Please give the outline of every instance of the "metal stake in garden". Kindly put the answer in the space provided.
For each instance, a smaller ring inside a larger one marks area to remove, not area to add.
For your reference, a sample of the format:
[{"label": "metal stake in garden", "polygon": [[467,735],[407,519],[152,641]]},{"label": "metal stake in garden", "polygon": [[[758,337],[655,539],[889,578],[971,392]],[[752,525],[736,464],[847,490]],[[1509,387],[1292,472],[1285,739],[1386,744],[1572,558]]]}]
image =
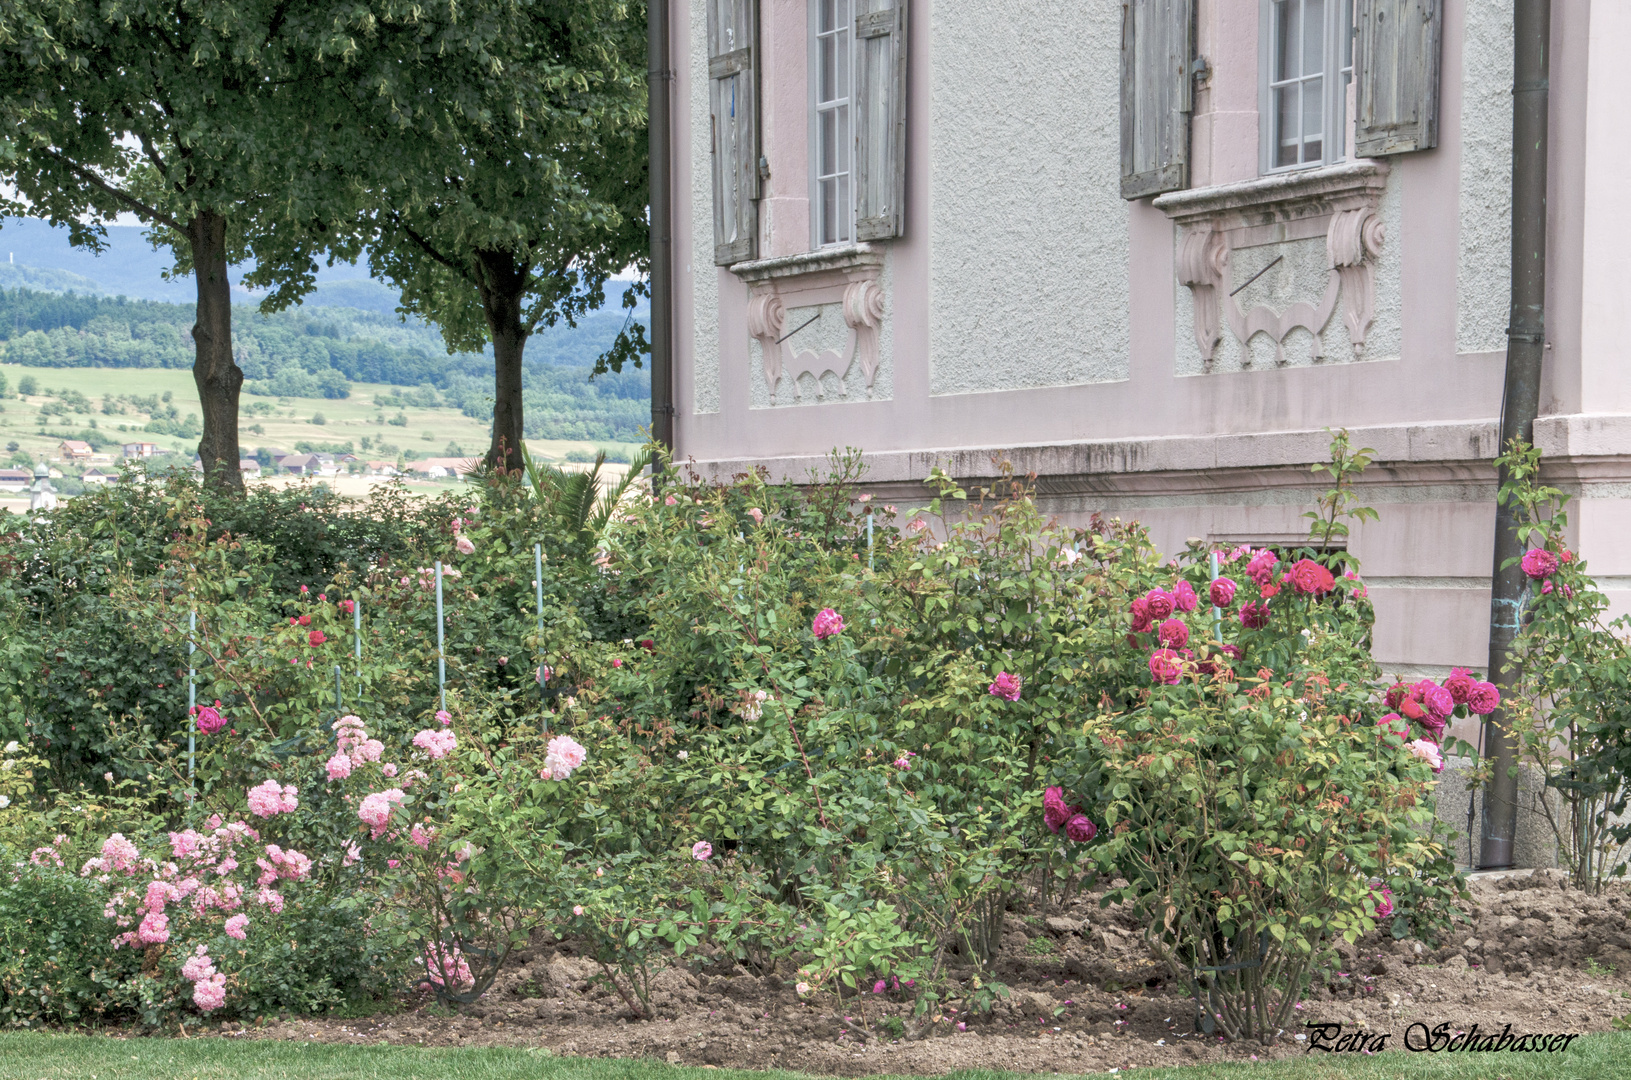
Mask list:
[{"label": "metal stake in garden", "polygon": [[189,785],[188,802],[192,802],[195,796],[195,751],[197,725],[196,688],[196,671],[193,660],[193,655],[196,651],[196,609],[189,612],[189,670],[188,677],[189,699],[188,724],[188,773]]},{"label": "metal stake in garden", "polygon": [[868,554],[868,568],[870,572],[874,569],[873,538],[873,512],[868,511],[866,523],[866,534]]},{"label": "metal stake in garden", "polygon": [[[1218,553],[1214,550],[1210,555],[1210,580],[1214,582],[1218,580],[1220,573],[1220,569]],[[1221,625],[1222,613],[1220,608],[1214,605],[1213,610],[1214,634],[1215,638],[1221,641]]]},{"label": "metal stake in garden", "polygon": [[440,709],[444,712],[446,707],[445,690],[445,659],[443,585],[443,564],[437,560],[435,569],[438,663],[438,674]]},{"label": "metal stake in garden", "polygon": [[362,650],[361,627],[361,600],[356,600],[353,605],[354,625],[354,649],[356,664],[356,674],[359,681],[359,697],[361,690],[361,668]]}]

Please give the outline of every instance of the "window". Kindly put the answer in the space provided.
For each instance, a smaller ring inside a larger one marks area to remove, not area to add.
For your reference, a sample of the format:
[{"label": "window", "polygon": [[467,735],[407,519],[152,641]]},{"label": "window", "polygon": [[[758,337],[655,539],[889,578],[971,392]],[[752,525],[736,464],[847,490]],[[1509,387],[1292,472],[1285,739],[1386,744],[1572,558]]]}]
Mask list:
[{"label": "window", "polygon": [[849,243],[853,236],[854,203],[851,184],[853,139],[852,130],[852,35],[851,0],[813,0],[813,155],[813,232],[816,246]]},{"label": "window", "polygon": [[1264,132],[1264,172],[1276,171],[1337,162],[1344,157],[1348,122],[1347,97],[1353,70],[1353,0],[1263,0],[1263,49],[1262,112]]}]

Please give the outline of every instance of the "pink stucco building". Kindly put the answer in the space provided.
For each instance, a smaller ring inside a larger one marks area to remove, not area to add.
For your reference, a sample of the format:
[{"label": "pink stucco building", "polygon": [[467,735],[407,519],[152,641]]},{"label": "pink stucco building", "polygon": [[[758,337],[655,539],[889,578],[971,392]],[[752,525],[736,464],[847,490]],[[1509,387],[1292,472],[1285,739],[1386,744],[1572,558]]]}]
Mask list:
[{"label": "pink stucco building", "polygon": [[[878,492],[909,506],[933,463],[967,479],[993,475],[996,456],[1038,473],[1044,505],[1068,520],[1100,511],[1142,520],[1169,551],[1190,537],[1267,543],[1303,536],[1316,485],[1307,466],[1325,456],[1330,426],[1379,452],[1362,494],[1382,517],[1352,534],[1378,609],[1377,655],[1391,670],[1438,675],[1486,660],[1496,441],[1508,318],[1513,36],[1511,0],[1140,0],[1042,5],[1014,0],[671,0],[674,113],[674,439],[678,456],[723,476],[758,465],[800,479],[834,447],[863,448]],[[1631,590],[1631,362],[1631,141],[1625,134],[1631,3],[1571,0],[1552,6],[1547,363],[1537,433],[1559,482],[1575,491],[1576,541],[1614,596]]]}]

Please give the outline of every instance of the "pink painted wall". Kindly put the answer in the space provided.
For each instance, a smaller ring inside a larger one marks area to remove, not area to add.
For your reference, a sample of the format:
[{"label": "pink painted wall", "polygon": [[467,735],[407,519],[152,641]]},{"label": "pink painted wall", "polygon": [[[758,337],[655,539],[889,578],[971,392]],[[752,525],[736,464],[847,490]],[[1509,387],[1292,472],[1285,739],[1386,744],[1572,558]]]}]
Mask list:
[{"label": "pink painted wall", "polygon": [[[833,447],[861,446],[875,463],[872,478],[908,496],[933,460],[953,458],[972,476],[991,452],[1030,453],[1046,474],[1078,477],[1077,494],[1056,501],[1061,514],[1082,516],[1105,504],[1144,521],[1168,550],[1192,536],[1299,532],[1304,505],[1265,496],[1252,477],[1267,469],[1302,468],[1322,456],[1325,426],[1363,429],[1381,452],[1376,481],[1382,521],[1354,532],[1367,572],[1390,582],[1377,589],[1379,657],[1397,665],[1483,664],[1490,559],[1492,422],[1501,404],[1502,355],[1457,352],[1457,274],[1461,250],[1461,152],[1467,0],[1445,0],[1439,147],[1393,159],[1390,181],[1401,197],[1400,235],[1387,237],[1385,255],[1399,264],[1402,344],[1396,359],[1178,377],[1173,224],[1147,201],[1132,204],[1127,220],[1104,225],[1126,231],[1129,339],[1125,380],[938,397],[930,392],[931,367],[948,344],[932,339],[931,236],[956,224],[936,220],[928,166],[936,147],[932,104],[938,10],[953,0],[913,0],[909,23],[907,235],[888,244],[893,391],[889,399],[753,409],[745,284],[696,248],[688,228],[676,229],[677,452],[727,474],[758,462],[796,478]],[[1622,193],[1631,174],[1631,142],[1622,131],[1631,78],[1620,58],[1631,52],[1631,3],[1574,0],[1553,6],[1549,353],[1542,411],[1557,413],[1631,413],[1631,202]],[[809,248],[808,11],[805,0],[762,0],[765,147],[772,172],[761,207],[764,255],[786,255]],[[1198,45],[1214,72],[1197,97],[1193,133],[1194,184],[1201,187],[1258,175],[1258,6],[1255,0],[1201,0]],[[694,413],[696,300],[688,285],[704,274],[718,287],[719,412]],[[1631,506],[1616,497],[1587,497],[1578,510],[1587,552],[1604,573],[1631,574],[1631,548],[1618,543]],[[691,146],[690,86],[692,5],[674,0],[677,148]],[[676,154],[676,205],[682,222],[708,162],[691,160]],[[1020,199],[1032,177],[969,178]],[[1614,452],[1631,458],[1631,437]]]}]

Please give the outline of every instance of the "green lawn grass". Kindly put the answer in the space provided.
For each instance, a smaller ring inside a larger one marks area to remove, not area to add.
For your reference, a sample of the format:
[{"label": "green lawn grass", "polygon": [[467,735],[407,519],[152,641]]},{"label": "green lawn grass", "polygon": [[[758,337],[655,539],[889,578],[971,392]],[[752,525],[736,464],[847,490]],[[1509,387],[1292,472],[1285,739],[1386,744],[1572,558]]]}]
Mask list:
[{"label": "green lawn grass", "polygon": [[[671,1066],[653,1061],[556,1057],[544,1050],[517,1048],[430,1049],[380,1046],[357,1047],[277,1041],[236,1042],[219,1039],[132,1039],[35,1033],[0,1034],[0,1080],[716,1080],[771,1080],[798,1074]],[[1138,1069],[1126,1073],[1150,1080],[1205,1080],[1261,1077],[1271,1080],[1615,1080],[1631,1076],[1631,1034],[1583,1036],[1565,1054],[1416,1054],[1392,1051],[1377,1056],[1349,1058],[1315,1054],[1278,1062]],[[949,1074],[950,1080],[1000,1080],[1022,1074],[975,1070]]]},{"label": "green lawn grass", "polygon": [[[402,392],[402,387],[356,382],[348,399],[277,398],[243,394],[240,403],[240,443],[247,451],[262,445],[293,451],[297,442],[334,443],[353,441],[362,457],[394,459],[395,454],[361,450],[360,439],[366,435],[422,457],[445,457],[450,444],[456,444],[462,456],[480,456],[489,446],[489,421],[470,418],[453,408],[379,407],[376,398]],[[190,370],[139,368],[42,368],[0,363],[13,396],[23,376],[33,376],[40,389],[74,390],[85,395],[99,409],[103,395],[160,395],[169,391],[181,416],[202,411]],[[99,413],[48,417],[47,430],[74,434],[96,420],[97,430],[114,442],[145,441],[191,456],[198,441],[141,432],[148,418],[145,414],[105,415]],[[16,441],[23,452],[54,457],[60,438],[40,437],[39,407],[51,399],[42,393],[25,399],[14,396],[0,402],[0,447]],[[561,460],[569,450],[595,450],[597,443],[560,440],[527,440],[530,451],[547,460]],[[262,404],[272,406],[272,416],[250,415],[250,408]],[[400,415],[406,419],[406,427],[382,423]],[[602,444],[633,452],[632,444]],[[326,421],[322,426],[310,422],[320,412]],[[121,423],[132,430],[120,432]]]}]

